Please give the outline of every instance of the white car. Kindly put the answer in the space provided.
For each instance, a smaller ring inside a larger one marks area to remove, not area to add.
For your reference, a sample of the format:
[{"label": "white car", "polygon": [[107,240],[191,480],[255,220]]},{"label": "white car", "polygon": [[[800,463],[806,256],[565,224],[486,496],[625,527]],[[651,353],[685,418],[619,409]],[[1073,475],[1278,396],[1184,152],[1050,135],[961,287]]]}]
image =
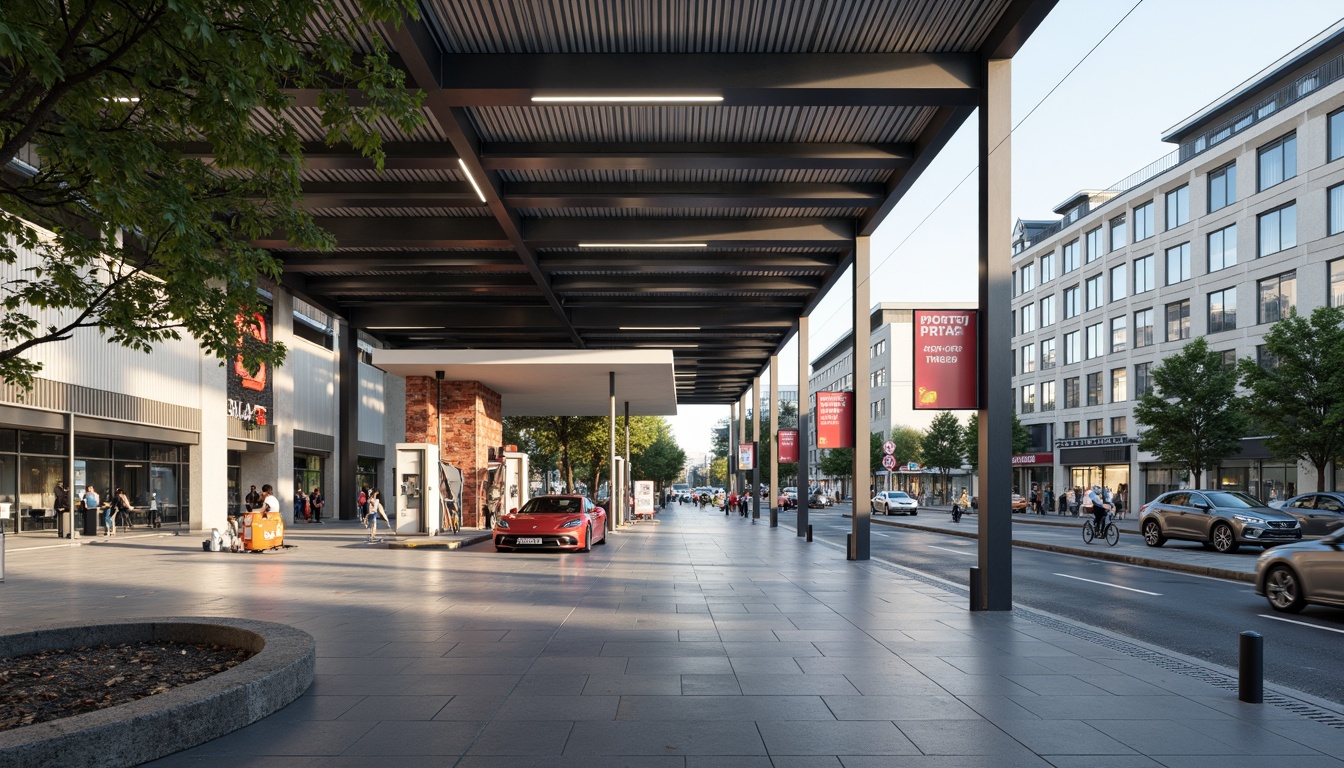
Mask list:
[{"label": "white car", "polygon": [[884,513],[888,515],[895,513],[914,515],[918,515],[918,502],[913,498],[903,491],[880,491],[871,501],[871,508],[873,513]]}]

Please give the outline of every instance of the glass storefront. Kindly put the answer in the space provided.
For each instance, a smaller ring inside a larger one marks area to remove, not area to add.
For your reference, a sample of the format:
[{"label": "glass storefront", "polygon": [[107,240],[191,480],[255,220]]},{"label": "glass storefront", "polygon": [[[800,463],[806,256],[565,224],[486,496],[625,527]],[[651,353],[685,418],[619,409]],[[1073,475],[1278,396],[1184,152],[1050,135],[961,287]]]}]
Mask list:
[{"label": "glass storefront", "polygon": [[[296,452],[294,456],[294,485],[295,493],[307,495],[315,488],[325,488],[324,481],[324,461],[322,456],[311,454],[304,454]],[[282,510],[285,505],[282,501]]]},{"label": "glass storefront", "polygon": [[[373,458],[359,457],[357,461],[356,480],[356,490],[366,488],[372,489],[378,488],[379,475],[381,460]],[[342,519],[355,519],[355,513],[354,508],[356,499],[340,505],[343,515],[348,515]]]},{"label": "glass storefront", "polygon": [[[1287,499],[1297,494],[1297,465],[1272,460],[1238,459],[1226,461],[1204,475],[1201,479],[1201,485],[1205,488],[1244,492],[1265,502]],[[1186,470],[1154,464],[1144,466],[1146,500],[1150,500],[1167,491],[1188,488],[1193,485],[1192,479]]]},{"label": "glass storefront", "polygon": [[1119,491],[1127,492],[1130,484],[1130,468],[1128,464],[1114,465],[1074,466],[1068,468],[1071,485],[1076,488],[1090,488],[1098,485],[1114,492]]},{"label": "glass storefront", "polygon": [[230,514],[241,514],[245,511],[243,503],[244,495],[241,489],[241,451],[227,451],[227,479],[228,509]]}]

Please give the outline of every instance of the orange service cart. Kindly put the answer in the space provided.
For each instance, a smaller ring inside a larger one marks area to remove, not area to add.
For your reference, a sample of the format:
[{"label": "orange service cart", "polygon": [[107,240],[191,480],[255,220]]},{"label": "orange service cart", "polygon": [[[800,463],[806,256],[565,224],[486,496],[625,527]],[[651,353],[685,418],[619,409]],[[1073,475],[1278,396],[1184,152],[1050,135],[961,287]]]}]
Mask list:
[{"label": "orange service cart", "polygon": [[283,516],[279,513],[266,513],[258,511],[243,515],[241,529],[244,549],[248,551],[258,551],[281,547],[283,543],[284,527]]}]

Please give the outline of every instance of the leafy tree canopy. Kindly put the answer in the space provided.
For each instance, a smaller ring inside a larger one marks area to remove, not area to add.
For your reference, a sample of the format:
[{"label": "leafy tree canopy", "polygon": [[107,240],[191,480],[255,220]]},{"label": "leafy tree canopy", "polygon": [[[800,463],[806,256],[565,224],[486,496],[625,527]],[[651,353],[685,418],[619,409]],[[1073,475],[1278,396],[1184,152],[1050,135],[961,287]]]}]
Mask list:
[{"label": "leafy tree canopy", "polygon": [[[417,12],[413,0],[143,0],[7,0],[0,18],[0,169],[17,159],[28,172],[0,174],[0,380],[28,388],[41,368],[27,353],[90,327],[115,344],[142,351],[185,332],[221,360],[236,355],[248,328],[236,321],[259,309],[258,285],[280,279],[280,264],[252,242],[280,231],[298,248],[332,247],[333,241],[299,205],[303,146],[289,89],[316,89],[321,95],[303,119],[320,125],[327,143],[349,145],[382,167],[380,123],[410,131],[422,122],[419,92],[408,91],[373,25]],[[284,347],[271,343],[243,347],[244,362],[252,369],[283,360]],[[352,40],[366,40],[368,50],[357,54]],[[260,111],[280,119],[256,119]]]},{"label": "leafy tree canopy", "polygon": [[1236,396],[1237,370],[1224,365],[1221,353],[1209,349],[1206,340],[1199,338],[1187,344],[1179,353],[1169,356],[1151,373],[1153,387],[1139,398],[1134,409],[1136,421],[1145,428],[1140,434],[1139,449],[1151,452],[1162,462],[1179,466],[1191,473],[1196,488],[1200,487],[1202,473],[1227,457],[1240,451],[1239,441],[1247,424],[1242,399]]},{"label": "leafy tree canopy", "polygon": [[943,487],[947,490],[948,484],[947,479],[952,469],[960,468],[963,463],[964,436],[961,423],[954,414],[948,411],[942,411],[936,416],[922,436],[921,451],[926,465],[937,469],[943,477]]},{"label": "leafy tree canopy", "polygon": [[[963,430],[963,444],[962,448],[966,461],[973,470],[978,470],[979,433],[978,412],[973,412]],[[1017,454],[1027,453],[1031,446],[1031,438],[1030,433],[1014,412],[1012,416],[1012,453]]]}]

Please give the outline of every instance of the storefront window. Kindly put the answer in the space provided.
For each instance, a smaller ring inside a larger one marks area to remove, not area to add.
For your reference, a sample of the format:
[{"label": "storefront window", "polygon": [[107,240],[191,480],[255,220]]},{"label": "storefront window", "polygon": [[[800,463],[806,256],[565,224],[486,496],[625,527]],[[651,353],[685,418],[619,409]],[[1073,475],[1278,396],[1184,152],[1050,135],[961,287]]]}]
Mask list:
[{"label": "storefront window", "polygon": [[20,453],[29,454],[63,456],[67,454],[66,445],[66,435],[58,433],[48,433],[23,431],[19,433]]},{"label": "storefront window", "polygon": [[[93,485],[101,499],[107,500],[112,493],[112,463],[107,460],[93,460],[76,458],[74,465],[74,487],[76,492],[75,513],[75,530],[83,530],[85,512],[81,511],[78,499],[88,485]],[[77,438],[76,442],[77,448],[80,442]]]},{"label": "storefront window", "polygon": [[243,495],[241,491],[241,453],[236,451],[229,451],[227,455],[227,479],[228,509],[232,512],[243,513]]},{"label": "storefront window", "polygon": [[1155,465],[1145,467],[1143,471],[1145,482],[1144,488],[1145,494],[1143,501],[1149,501],[1168,491],[1177,490],[1189,487],[1189,475],[1184,469]]},{"label": "storefront window", "polygon": [[17,531],[18,509],[17,481],[18,459],[17,455],[0,453],[0,504],[10,504],[10,516],[8,520],[0,520],[0,524],[7,531]]},{"label": "storefront window", "polygon": [[294,453],[294,473],[295,493],[309,494],[314,488],[323,488],[323,457],[316,455]]},{"label": "storefront window", "polygon": [[151,501],[156,503],[163,524],[177,524],[182,522],[182,506],[180,502],[177,472],[178,467],[174,465],[166,465],[154,464],[151,468],[151,498],[146,501],[146,508]]},{"label": "storefront window", "polygon": [[[18,507],[11,513],[22,517],[17,521],[20,530],[55,529],[55,513],[47,514],[54,509],[54,489],[64,476],[64,460],[56,457],[42,457],[23,455],[20,462]],[[59,436],[63,445],[65,436]]]}]

